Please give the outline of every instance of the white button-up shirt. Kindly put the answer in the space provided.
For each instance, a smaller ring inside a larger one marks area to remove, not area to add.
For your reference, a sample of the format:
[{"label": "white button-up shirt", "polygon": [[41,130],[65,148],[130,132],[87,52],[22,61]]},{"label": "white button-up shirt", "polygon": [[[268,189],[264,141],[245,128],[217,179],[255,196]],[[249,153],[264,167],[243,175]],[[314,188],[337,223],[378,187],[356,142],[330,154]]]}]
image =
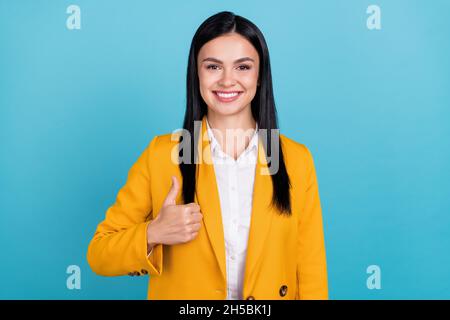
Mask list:
[{"label": "white button-up shirt", "polygon": [[243,299],[242,294],[246,255],[251,216],[253,189],[256,163],[258,152],[258,136],[257,132],[258,128],[257,124],[253,135],[248,146],[240,155],[237,160],[222,151],[221,147],[209,125],[208,121],[206,121],[211,150],[212,159],[214,166],[220,201],[224,232],[226,255],[227,289],[227,300]]}]

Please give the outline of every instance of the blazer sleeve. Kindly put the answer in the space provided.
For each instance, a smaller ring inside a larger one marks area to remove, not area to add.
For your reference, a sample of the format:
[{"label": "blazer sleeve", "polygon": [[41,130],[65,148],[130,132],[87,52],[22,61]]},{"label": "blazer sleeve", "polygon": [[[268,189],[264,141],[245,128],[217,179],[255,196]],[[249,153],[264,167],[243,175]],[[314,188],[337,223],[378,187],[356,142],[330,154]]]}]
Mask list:
[{"label": "blazer sleeve", "polygon": [[151,168],[157,136],[156,135],[128,172],[126,183],[118,192],[115,203],[107,210],[105,218],[98,226],[88,248],[87,259],[92,270],[99,275],[108,276],[130,275],[149,274],[155,276],[161,275],[163,254],[162,244],[158,244],[154,247],[151,255],[147,255],[147,225],[151,222],[152,210],[152,203],[150,185]]},{"label": "blazer sleeve", "polygon": [[297,299],[305,299],[309,300],[320,299],[328,299],[327,269],[326,262],[326,256],[321,207],[316,172],[312,155],[308,148],[305,146],[307,153],[307,158],[306,191],[303,195],[305,203],[302,211],[299,216],[298,233],[298,241],[297,272],[298,286]]}]

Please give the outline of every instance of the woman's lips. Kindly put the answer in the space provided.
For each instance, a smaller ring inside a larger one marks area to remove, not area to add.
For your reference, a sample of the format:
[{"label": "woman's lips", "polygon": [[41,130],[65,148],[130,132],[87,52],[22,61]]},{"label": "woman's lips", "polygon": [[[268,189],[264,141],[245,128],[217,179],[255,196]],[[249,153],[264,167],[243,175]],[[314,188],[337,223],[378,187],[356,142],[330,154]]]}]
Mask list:
[{"label": "woman's lips", "polygon": [[217,99],[221,102],[231,102],[236,100],[242,93],[242,91],[213,91],[213,92]]}]

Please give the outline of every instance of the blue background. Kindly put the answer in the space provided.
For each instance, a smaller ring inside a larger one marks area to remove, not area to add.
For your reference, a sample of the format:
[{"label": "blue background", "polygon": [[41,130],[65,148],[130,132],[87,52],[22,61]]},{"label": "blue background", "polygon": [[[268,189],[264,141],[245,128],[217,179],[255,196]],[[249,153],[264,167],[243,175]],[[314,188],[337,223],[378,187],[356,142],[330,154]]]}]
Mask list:
[{"label": "blue background", "polygon": [[[41,299],[146,299],[147,277],[126,277],[106,278],[93,274],[86,261],[87,247],[96,227],[126,180],[127,172],[154,135],[172,132],[181,126],[185,107],[185,76],[189,44],[196,29],[205,18],[221,10],[231,10],[255,22],[263,32],[270,48],[275,94],[282,133],[310,147],[316,163],[325,226],[330,299],[450,299],[450,139],[450,40],[450,1],[362,1],[143,1],[84,0],[64,1],[0,1],[0,298]],[[366,9],[371,3],[381,6],[382,30],[368,30]],[[68,30],[66,9],[71,3],[81,7],[81,30]],[[68,290],[66,268],[73,264],[81,266],[81,290]],[[366,268],[373,263],[381,268],[381,290],[368,290]]]}]

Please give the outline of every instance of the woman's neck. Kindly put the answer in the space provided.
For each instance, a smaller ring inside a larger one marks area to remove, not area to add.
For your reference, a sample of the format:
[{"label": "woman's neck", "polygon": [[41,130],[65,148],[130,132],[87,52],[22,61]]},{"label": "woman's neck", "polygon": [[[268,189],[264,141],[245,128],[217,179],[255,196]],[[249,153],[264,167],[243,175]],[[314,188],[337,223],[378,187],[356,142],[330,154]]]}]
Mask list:
[{"label": "woman's neck", "polygon": [[256,122],[253,118],[250,108],[246,108],[247,113],[242,112],[238,114],[230,115],[219,115],[209,110],[207,115],[207,119],[210,127],[213,130],[214,136],[220,145],[222,150],[236,160],[240,155],[248,146],[256,127]]}]

